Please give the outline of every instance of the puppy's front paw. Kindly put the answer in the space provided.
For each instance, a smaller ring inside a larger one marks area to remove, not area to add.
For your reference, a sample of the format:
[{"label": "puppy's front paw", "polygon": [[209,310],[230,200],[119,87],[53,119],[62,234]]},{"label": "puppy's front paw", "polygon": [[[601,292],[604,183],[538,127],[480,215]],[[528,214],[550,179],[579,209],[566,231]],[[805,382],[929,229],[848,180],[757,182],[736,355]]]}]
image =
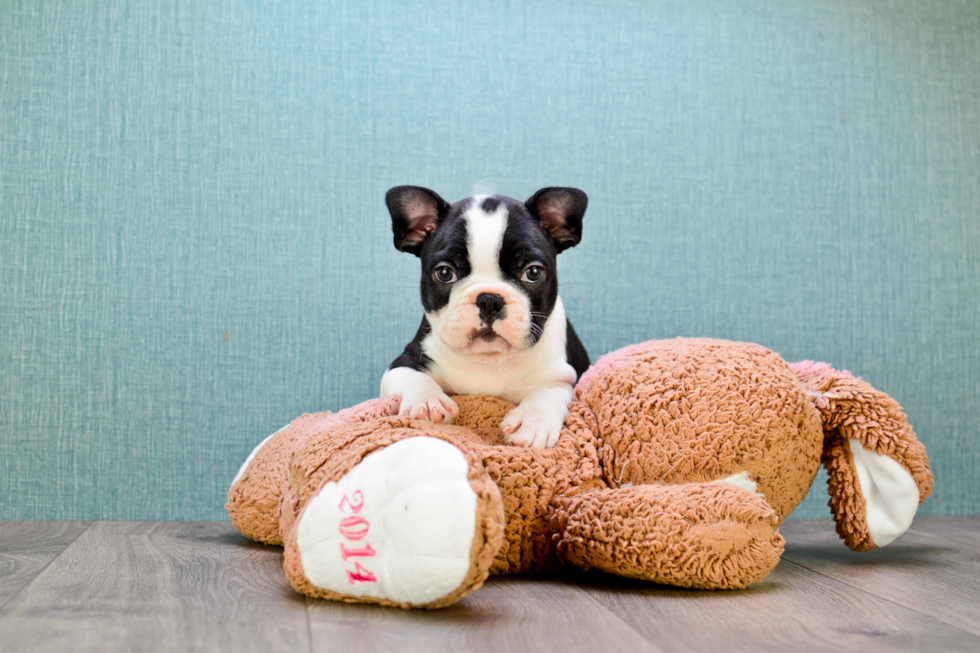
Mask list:
[{"label": "puppy's front paw", "polygon": [[399,415],[408,416],[414,419],[426,420],[436,423],[451,423],[458,415],[458,408],[456,404],[449,396],[442,392],[433,392],[414,397],[403,397],[400,406]]},{"label": "puppy's front paw", "polygon": [[544,410],[539,406],[526,406],[522,404],[510,411],[501,423],[501,429],[504,434],[505,443],[521,447],[544,448],[550,448],[557,444],[564,421],[565,413],[557,414],[557,412]]}]

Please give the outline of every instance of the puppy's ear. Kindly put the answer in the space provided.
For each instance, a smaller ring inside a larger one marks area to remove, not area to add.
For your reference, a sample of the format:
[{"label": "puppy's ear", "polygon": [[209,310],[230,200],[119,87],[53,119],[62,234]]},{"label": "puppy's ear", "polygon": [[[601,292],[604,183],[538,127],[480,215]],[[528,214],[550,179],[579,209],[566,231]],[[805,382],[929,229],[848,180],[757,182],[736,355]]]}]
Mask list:
[{"label": "puppy's ear", "polygon": [[559,253],[578,244],[582,235],[582,221],[588,202],[587,194],[577,188],[549,187],[538,191],[524,203],[531,215],[536,218],[550,235],[556,248]]},{"label": "puppy's ear", "polygon": [[439,222],[447,215],[450,205],[432,190],[414,186],[399,186],[390,189],[386,194],[385,202],[391,215],[395,247],[401,251],[419,255],[425,238],[436,229]]}]

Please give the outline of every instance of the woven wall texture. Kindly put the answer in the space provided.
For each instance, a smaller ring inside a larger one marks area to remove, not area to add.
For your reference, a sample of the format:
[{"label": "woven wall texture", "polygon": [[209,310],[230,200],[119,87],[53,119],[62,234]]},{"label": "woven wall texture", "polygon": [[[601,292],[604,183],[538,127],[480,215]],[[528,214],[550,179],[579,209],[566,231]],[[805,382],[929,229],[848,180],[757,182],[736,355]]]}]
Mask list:
[{"label": "woven wall texture", "polygon": [[[696,335],[762,342],[791,360],[820,359],[850,370],[899,399],[929,450],[938,482],[926,514],[978,513],[980,502],[980,3],[970,1],[516,2],[292,2],[105,1],[85,3],[21,0],[0,5],[0,518],[221,519],[227,484],[257,441],[303,411],[335,409],[375,396],[382,371],[414,333],[420,316],[416,258],[394,251],[382,195],[392,184],[427,184],[454,200],[480,187],[526,196],[539,185],[578,185],[591,195],[583,245],[561,256],[562,293],[568,312],[592,356],[644,339]],[[810,517],[828,514],[822,483],[795,513]]]}]

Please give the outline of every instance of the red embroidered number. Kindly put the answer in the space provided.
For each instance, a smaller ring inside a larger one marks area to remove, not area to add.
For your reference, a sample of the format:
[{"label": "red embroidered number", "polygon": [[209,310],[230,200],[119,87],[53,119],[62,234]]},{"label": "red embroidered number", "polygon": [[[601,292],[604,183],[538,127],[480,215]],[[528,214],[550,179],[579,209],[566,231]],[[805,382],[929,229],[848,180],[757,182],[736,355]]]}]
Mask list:
[{"label": "red embroidered number", "polygon": [[355,517],[347,517],[340,522],[339,532],[346,538],[352,540],[361,540],[366,536],[369,529],[369,522],[361,517]]},{"label": "red embroidered number", "polygon": [[376,576],[362,567],[360,563],[355,563],[355,571],[347,570],[348,577],[351,584],[358,582],[377,582]]},{"label": "red embroidered number", "polygon": [[365,547],[353,549],[347,549],[342,542],[340,546],[343,560],[346,561],[348,557],[372,557],[376,555],[376,553],[370,545],[366,543]]},{"label": "red embroidered number", "polygon": [[[364,501],[362,492],[358,490],[351,494],[352,502],[345,493],[340,502],[339,508],[344,511],[356,514],[359,513],[363,506]],[[350,510],[345,509],[345,504],[349,509]]]},{"label": "red embroidered number", "polygon": [[[354,516],[361,511],[364,505],[364,497],[360,490],[351,493],[350,498],[346,494],[342,496],[339,507],[342,511],[354,514],[341,520],[339,527],[340,534],[348,540],[355,541],[363,540],[367,536],[370,526],[369,522],[364,517]],[[346,570],[351,585],[357,582],[366,582],[377,583],[377,578],[373,573],[363,567],[359,562],[354,562],[354,570]],[[342,559],[346,562],[349,557],[372,557],[376,555],[376,551],[366,542],[359,548],[348,549],[342,541],[340,545]]]}]

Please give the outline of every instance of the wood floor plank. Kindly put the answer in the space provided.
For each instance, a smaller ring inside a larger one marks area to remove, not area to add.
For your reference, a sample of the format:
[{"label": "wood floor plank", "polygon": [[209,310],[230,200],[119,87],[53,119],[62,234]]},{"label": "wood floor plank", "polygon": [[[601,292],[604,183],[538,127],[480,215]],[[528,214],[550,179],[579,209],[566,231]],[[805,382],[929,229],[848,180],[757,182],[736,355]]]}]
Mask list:
[{"label": "wood floor plank", "polygon": [[88,527],[89,522],[69,521],[0,521],[0,615],[5,604],[28,584]]},{"label": "wood floor plank", "polygon": [[915,519],[910,531],[925,535],[929,535],[957,543],[969,551],[980,552],[980,516],[957,516],[955,517],[925,517]]},{"label": "wood floor plank", "polygon": [[661,648],[673,652],[700,651],[744,651],[754,653],[765,651],[826,651],[836,653],[847,651],[980,651],[980,639],[965,631],[783,560],[765,580],[745,590],[732,592],[709,592],[662,587],[600,574],[584,574],[580,581],[596,599]]},{"label": "wood floor plank", "polygon": [[288,586],[281,567],[281,549],[254,544],[236,533],[229,523],[150,523],[95,522],[8,604],[0,620],[0,638],[4,651],[221,651],[304,652],[310,649],[305,600]]},{"label": "wood floor plank", "polygon": [[879,596],[980,636],[980,518],[924,518],[915,520],[909,531],[888,546],[866,553],[854,553],[838,539],[831,521],[791,521],[784,524],[783,532],[788,542],[784,558],[847,585]]},{"label": "wood floor plank", "polygon": [[496,653],[503,651],[522,651],[572,653],[587,651],[638,653],[660,650],[593,599],[581,588],[553,577],[493,577],[480,589],[464,598],[459,604],[437,611],[409,611],[361,605],[352,605],[309,599],[309,612],[313,649],[319,653],[341,650],[351,653],[402,651],[450,652],[469,651]]},{"label": "wood floor plank", "polygon": [[238,535],[228,523],[91,523],[49,522],[0,522],[0,602],[0,650],[7,651],[289,651],[490,651],[515,650],[575,652],[581,650],[624,651],[777,651],[980,650],[980,518],[917,519],[908,533],[890,546],[864,555],[850,552],[837,537],[830,521],[790,521],[782,527],[789,543],[783,561],[765,581],[741,592],[704,592],[665,587],[602,574],[570,571],[559,575],[495,578],[457,605],[441,611],[407,611],[305,599],[288,588],[281,567],[281,549],[254,544]]}]

